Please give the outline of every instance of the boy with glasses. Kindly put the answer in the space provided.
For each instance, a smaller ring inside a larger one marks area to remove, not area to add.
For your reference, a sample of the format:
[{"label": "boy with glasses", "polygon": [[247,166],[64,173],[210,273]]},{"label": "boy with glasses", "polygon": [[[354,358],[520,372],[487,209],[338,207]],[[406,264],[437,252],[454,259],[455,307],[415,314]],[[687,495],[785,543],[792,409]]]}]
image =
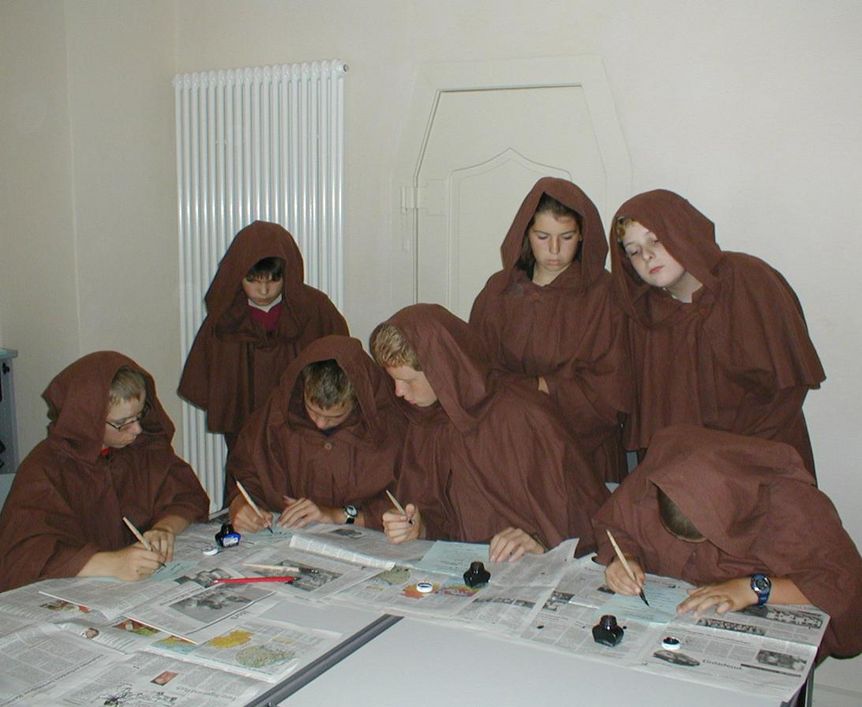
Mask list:
[{"label": "boy with glasses", "polygon": [[[174,428],[157,397],[152,377],[132,360],[115,352],[96,352],[79,359],[56,376],[42,395],[50,407],[48,437],[34,448],[20,466],[0,518],[0,591],[52,577],[109,576],[131,581],[148,577],[164,562],[172,560],[175,537],[192,522],[206,519],[209,502],[192,469],[174,454],[171,444]],[[124,517],[141,530],[151,549],[138,542],[123,522]]]}]

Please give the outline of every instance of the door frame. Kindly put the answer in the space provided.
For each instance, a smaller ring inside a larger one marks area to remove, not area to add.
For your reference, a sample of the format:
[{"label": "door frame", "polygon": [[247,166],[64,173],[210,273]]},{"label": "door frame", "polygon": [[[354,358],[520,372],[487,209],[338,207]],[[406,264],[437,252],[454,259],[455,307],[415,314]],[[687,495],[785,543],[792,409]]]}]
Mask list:
[{"label": "door frame", "polygon": [[605,192],[608,202],[596,204],[606,225],[619,204],[631,196],[631,165],[628,150],[617,116],[613,98],[601,58],[595,55],[473,62],[448,62],[421,64],[417,68],[406,123],[401,135],[391,186],[391,209],[393,229],[393,245],[390,276],[393,304],[396,309],[418,301],[418,208],[418,179],[441,96],[446,92],[551,87],[577,87],[582,89],[592,119],[595,139],[606,168]]}]

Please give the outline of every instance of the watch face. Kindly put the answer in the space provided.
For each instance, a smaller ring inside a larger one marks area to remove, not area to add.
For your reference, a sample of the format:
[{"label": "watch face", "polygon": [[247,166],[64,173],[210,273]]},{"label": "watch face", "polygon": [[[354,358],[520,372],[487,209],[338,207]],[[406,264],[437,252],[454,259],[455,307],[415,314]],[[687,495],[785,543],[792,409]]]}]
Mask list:
[{"label": "watch face", "polygon": [[770,591],[771,587],[771,582],[768,577],[761,575],[757,575],[752,578],[751,585],[752,587],[758,594]]}]

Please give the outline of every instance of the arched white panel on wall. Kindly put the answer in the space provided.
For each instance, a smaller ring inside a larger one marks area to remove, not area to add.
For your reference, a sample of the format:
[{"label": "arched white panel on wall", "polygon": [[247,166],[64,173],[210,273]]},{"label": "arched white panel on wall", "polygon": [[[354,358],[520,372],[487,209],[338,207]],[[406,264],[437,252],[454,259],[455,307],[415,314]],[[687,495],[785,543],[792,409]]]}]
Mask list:
[{"label": "arched white panel on wall", "polygon": [[[392,195],[393,208],[401,215],[395,222],[392,274],[393,304],[397,307],[417,301],[438,301],[465,317],[474,293],[475,282],[499,267],[499,244],[523,196],[534,179],[526,179],[527,170],[506,185],[493,181],[514,165],[504,156],[518,154],[523,165],[536,164],[544,166],[530,178],[547,174],[568,177],[586,187],[606,221],[631,191],[630,162],[601,60],[595,55],[491,62],[430,64],[418,68],[409,118],[401,139]],[[559,157],[545,148],[521,147],[522,138],[543,133],[542,109],[557,109],[552,124],[559,133],[570,110],[573,139]],[[486,232],[476,233],[480,221],[459,208],[467,201],[481,198],[482,180],[488,181],[484,197],[488,202]],[[519,99],[527,106],[536,105],[534,120],[525,115],[523,107],[481,117],[482,112],[516,104]],[[455,159],[432,168],[441,139]],[[484,154],[469,133],[471,120],[483,141],[490,136]],[[462,241],[475,235],[482,241],[480,262],[474,246]],[[472,272],[472,282],[465,282],[464,272]]]},{"label": "arched white panel on wall", "polygon": [[[544,176],[551,176],[572,179],[571,173],[550,165],[533,161],[510,147],[485,162],[453,170],[448,179],[449,190],[447,224],[446,258],[449,263],[448,276],[439,289],[434,282],[425,287],[421,286],[424,279],[420,274],[420,298],[433,295],[435,290],[444,288],[445,304],[453,311],[466,318],[477,293],[490,275],[499,268],[498,246],[501,235],[507,231],[513,216],[524,195],[536,180]],[[430,259],[420,256],[420,266]]]}]

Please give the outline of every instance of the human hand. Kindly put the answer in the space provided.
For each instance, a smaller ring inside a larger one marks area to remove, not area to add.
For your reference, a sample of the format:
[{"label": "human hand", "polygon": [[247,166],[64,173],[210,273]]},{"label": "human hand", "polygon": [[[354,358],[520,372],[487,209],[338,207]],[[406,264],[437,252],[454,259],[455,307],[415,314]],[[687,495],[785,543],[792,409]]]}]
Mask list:
[{"label": "human hand", "polygon": [[283,527],[298,528],[304,527],[313,522],[335,523],[329,509],[322,508],[309,499],[305,498],[295,499],[285,495],[283,496],[286,506],[280,515],[278,521],[278,525]]},{"label": "human hand", "polygon": [[545,548],[532,536],[520,528],[509,527],[498,533],[491,540],[489,550],[489,561],[494,562],[508,561],[513,563],[527,553],[541,554],[545,552]]},{"label": "human hand", "polygon": [[645,581],[645,574],[639,563],[634,559],[626,555],[627,562],[635,578],[633,581],[617,557],[615,557],[605,570],[605,580],[608,587],[616,593],[626,595],[638,595],[643,589]]},{"label": "human hand", "polygon": [[271,521],[269,517],[265,519],[251,508],[247,501],[241,495],[237,495],[230,505],[230,520],[235,530],[242,534],[257,533],[269,527]]},{"label": "human hand", "polygon": [[425,533],[421,515],[415,505],[407,503],[403,514],[394,508],[384,513],[383,520],[384,532],[391,543],[398,544],[416,539]]},{"label": "human hand", "polygon": [[699,616],[712,607],[719,615],[730,611],[736,611],[757,603],[757,595],[751,587],[750,577],[743,577],[707,585],[689,590],[689,596],[677,606],[677,613],[695,612],[695,616]]},{"label": "human hand", "polygon": [[148,541],[152,549],[162,557],[162,562],[170,562],[173,558],[175,538],[174,532],[170,529],[158,525],[143,533],[143,537]]},{"label": "human hand", "polygon": [[126,581],[137,581],[150,577],[162,564],[160,555],[156,552],[147,550],[140,542],[117,551],[104,553],[110,575]]}]

